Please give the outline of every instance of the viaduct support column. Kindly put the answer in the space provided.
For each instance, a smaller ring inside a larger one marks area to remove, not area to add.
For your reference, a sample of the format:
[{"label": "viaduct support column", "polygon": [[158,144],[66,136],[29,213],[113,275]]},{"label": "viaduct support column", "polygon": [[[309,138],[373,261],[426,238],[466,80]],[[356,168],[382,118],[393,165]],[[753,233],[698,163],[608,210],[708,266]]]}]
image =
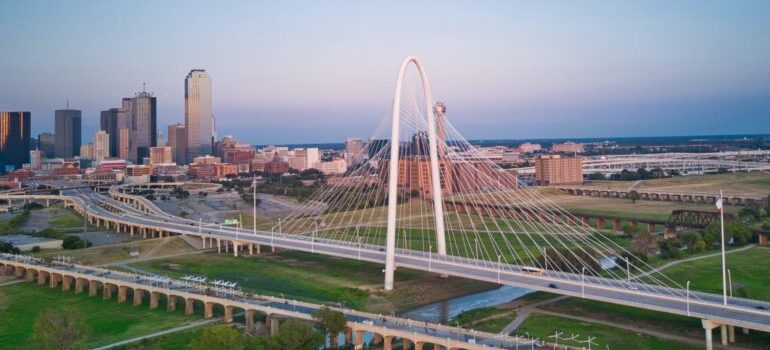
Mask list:
[{"label": "viaduct support column", "polygon": [[185,300],[185,315],[192,315],[194,312],[194,304],[195,300],[189,298]]},{"label": "viaduct support column", "polygon": [[142,290],[136,289],[134,291],[133,305],[136,306],[140,305],[142,304],[143,294],[144,293]]},{"label": "viaduct support column", "polygon": [[392,346],[393,338],[395,337],[389,336],[384,336],[383,346],[383,350],[392,350]]},{"label": "viaduct support column", "polygon": [[150,309],[154,309],[158,308],[159,304],[160,292],[151,292],[150,295]]},{"label": "viaduct support column", "polygon": [[168,295],[167,298],[167,312],[172,312],[176,310],[176,296],[172,295]]},{"label": "viaduct support column", "polygon": [[117,303],[124,303],[127,299],[127,295],[128,287],[124,286],[119,286],[118,289]]},{"label": "viaduct support column", "polygon": [[231,306],[225,306],[224,315],[224,323],[232,323],[233,321],[233,307]]},{"label": "viaduct support column", "polygon": [[365,332],[361,330],[355,330],[354,333],[354,349],[358,350],[362,349],[363,345],[363,340]]},{"label": "viaduct support column", "polygon": [[88,296],[92,297],[97,295],[98,291],[98,287],[97,282],[93,281],[89,281],[89,289]]},{"label": "viaduct support column", "polygon": [[207,319],[213,318],[213,311],[214,303],[210,302],[205,302],[204,307],[204,318]]},{"label": "viaduct support column", "polygon": [[245,315],[245,324],[246,332],[252,334],[255,330],[255,324],[254,320],[256,312],[255,310],[246,310]]},{"label": "viaduct support column", "polygon": [[81,293],[84,291],[84,284],[85,280],[81,278],[77,278],[75,281],[75,292],[76,294]]},{"label": "viaduct support column", "polygon": [[705,331],[705,334],[706,350],[713,350],[713,337],[712,330],[715,328],[720,326],[720,324],[716,322],[708,320],[702,320],[702,325]]},{"label": "viaduct support column", "polygon": [[272,335],[277,334],[280,330],[280,324],[279,319],[272,315],[268,315],[267,318],[267,322],[269,325],[269,334]]}]

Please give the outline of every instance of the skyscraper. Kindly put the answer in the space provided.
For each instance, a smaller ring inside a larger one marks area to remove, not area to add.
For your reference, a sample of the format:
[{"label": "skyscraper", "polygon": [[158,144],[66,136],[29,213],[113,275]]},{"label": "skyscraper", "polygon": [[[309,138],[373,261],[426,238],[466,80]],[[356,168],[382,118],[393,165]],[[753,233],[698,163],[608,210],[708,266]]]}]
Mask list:
[{"label": "skyscraper", "polygon": [[65,158],[71,158],[79,155],[81,143],[81,111],[72,109],[55,110],[55,153],[56,157]]},{"label": "skyscraper", "polygon": [[104,130],[99,130],[94,133],[93,138],[93,153],[94,159],[98,160],[110,157],[111,150],[110,145],[110,138],[108,134]]},{"label": "skyscraper", "polygon": [[119,108],[112,108],[112,109],[101,111],[100,118],[101,130],[107,132],[109,139],[109,145],[110,157],[118,157],[118,151],[119,129],[122,127],[128,127],[127,118],[128,120],[128,112]]},{"label": "skyscraper", "polygon": [[144,158],[149,156],[149,148],[156,146],[157,136],[157,125],[156,98],[146,91],[138,92],[134,97],[130,99],[130,139],[129,144],[130,146],[131,160],[138,163]]},{"label": "skyscraper", "polygon": [[44,132],[39,134],[38,139],[39,149],[42,153],[42,157],[47,158],[55,158],[55,134],[48,132]]},{"label": "skyscraper", "polygon": [[180,123],[175,123],[168,126],[168,141],[167,145],[172,148],[172,160],[178,164],[187,164],[186,154],[187,148],[187,134],[185,126]]},{"label": "skyscraper", "polygon": [[0,112],[0,171],[8,171],[21,168],[23,164],[29,162],[30,150],[31,134],[30,130],[31,126],[31,112]]},{"label": "skyscraper", "polygon": [[211,101],[211,81],[209,76],[204,69],[194,69],[190,71],[185,80],[185,127],[187,134],[187,157],[188,161],[197,156],[212,154],[214,130]]}]

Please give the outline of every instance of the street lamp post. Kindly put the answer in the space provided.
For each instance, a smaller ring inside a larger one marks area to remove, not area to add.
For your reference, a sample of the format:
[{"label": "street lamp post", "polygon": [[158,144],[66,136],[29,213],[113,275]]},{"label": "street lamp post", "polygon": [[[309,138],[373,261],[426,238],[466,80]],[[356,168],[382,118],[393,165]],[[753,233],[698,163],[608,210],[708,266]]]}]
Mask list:
[{"label": "street lamp post", "polygon": [[502,266],[501,259],[502,255],[498,255],[498,263],[497,280],[498,284],[502,283],[501,282],[501,274]]},{"label": "street lamp post", "polygon": [[626,268],[627,272],[627,279],[629,284],[631,283],[630,268],[629,260],[628,257],[625,257]]},{"label": "street lamp post", "polygon": [[689,299],[689,295],[690,281],[688,280],[686,284],[686,302],[687,316],[690,316],[690,310]]},{"label": "street lamp post", "polygon": [[585,298],[585,270],[586,270],[585,266],[583,266],[581,272],[581,297],[584,298]]},{"label": "street lamp post", "polygon": [[733,289],[732,282],[731,273],[730,269],[727,269],[728,281],[729,295],[731,299],[733,296]]},{"label": "street lamp post", "polygon": [[432,259],[432,245],[429,245],[429,264],[428,269],[429,267],[429,272],[432,272],[432,265],[431,267]]},{"label": "street lamp post", "polygon": [[256,237],[257,232],[256,223],[256,176],[255,176],[252,183],[253,191],[253,233]]}]

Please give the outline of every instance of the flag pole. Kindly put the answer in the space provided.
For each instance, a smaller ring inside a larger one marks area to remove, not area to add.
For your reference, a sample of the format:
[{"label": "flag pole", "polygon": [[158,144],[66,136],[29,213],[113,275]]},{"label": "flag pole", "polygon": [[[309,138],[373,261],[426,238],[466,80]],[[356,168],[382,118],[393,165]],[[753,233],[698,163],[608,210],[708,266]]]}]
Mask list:
[{"label": "flag pole", "polygon": [[727,303],[727,287],[726,264],[725,247],[726,243],[725,236],[724,224],[724,220],[723,197],[722,190],[720,190],[720,198],[717,206],[720,212],[721,236],[721,244],[722,266],[723,292],[723,303],[726,307]]}]

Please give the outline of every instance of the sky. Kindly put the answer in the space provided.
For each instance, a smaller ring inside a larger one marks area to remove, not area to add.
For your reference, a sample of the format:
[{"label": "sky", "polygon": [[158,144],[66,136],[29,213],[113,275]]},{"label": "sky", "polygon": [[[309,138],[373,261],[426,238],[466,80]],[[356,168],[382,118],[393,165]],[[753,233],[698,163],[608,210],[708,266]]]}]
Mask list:
[{"label": "sky", "polygon": [[191,68],[207,69],[212,79],[214,112],[220,138],[227,134],[253,144],[339,142],[348,137],[369,137],[390,112],[397,69],[405,56],[416,55],[424,62],[435,99],[446,102],[448,118],[467,139],[503,139],[770,133],[770,1],[318,1],[5,1],[0,1],[0,110],[31,110],[34,134],[53,130],[53,110],[69,105],[83,111],[84,141],[99,127],[99,111],[119,106],[121,98],[133,96],[144,84],[158,99],[158,130],[166,133],[167,124],[184,121],[184,78]]}]

